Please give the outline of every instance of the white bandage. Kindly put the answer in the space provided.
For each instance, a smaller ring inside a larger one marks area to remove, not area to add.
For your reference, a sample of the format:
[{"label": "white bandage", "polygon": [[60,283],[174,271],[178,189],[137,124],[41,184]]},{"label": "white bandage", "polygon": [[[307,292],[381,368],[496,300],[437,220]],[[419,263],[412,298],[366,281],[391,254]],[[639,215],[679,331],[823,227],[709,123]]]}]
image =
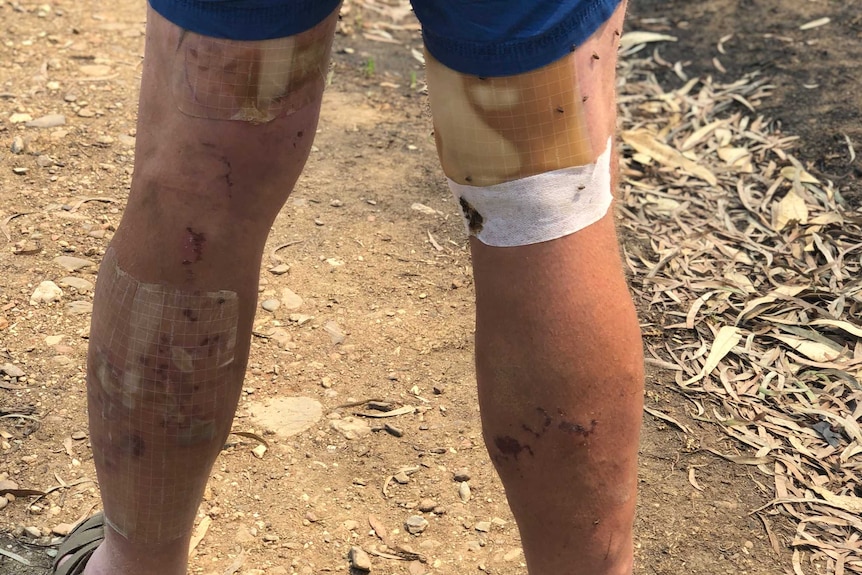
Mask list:
[{"label": "white bandage", "polygon": [[562,169],[485,187],[466,186],[449,180],[449,186],[460,206],[468,235],[474,236],[486,245],[500,247],[522,246],[553,240],[576,232],[598,221],[607,213],[612,201],[610,162],[612,148],[610,138],[605,150],[593,164]]}]

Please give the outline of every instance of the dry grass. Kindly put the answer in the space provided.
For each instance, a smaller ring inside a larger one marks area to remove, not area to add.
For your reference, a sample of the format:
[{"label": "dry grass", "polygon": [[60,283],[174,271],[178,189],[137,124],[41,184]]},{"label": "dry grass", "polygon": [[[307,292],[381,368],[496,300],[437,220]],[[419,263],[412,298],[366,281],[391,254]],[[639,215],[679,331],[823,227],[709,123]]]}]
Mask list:
[{"label": "dry grass", "polygon": [[[641,306],[654,321],[644,325],[649,363],[674,372],[676,386],[690,401],[692,418],[713,423],[740,448],[737,454],[718,453],[731,461],[758,469],[763,486],[775,498],[757,512],[777,552],[782,543],[770,529],[770,516],[783,514],[796,524],[792,564],[798,575],[814,560],[829,573],[861,572],[862,488],[858,474],[862,468],[862,431],[857,421],[862,413],[862,326],[860,259],[862,252],[862,217],[849,209],[832,183],[813,177],[789,151],[795,139],[775,131],[768,120],[756,114],[758,104],[770,94],[770,86],[755,73],[725,85],[708,78],[687,78],[683,69],[665,62],[650,48],[630,44],[622,64],[620,94],[624,150],[622,202],[623,226],[643,241],[629,245],[625,256]],[[665,92],[653,75],[660,66],[669,66],[685,83],[681,89]],[[684,429],[689,429],[663,414],[649,410]]]}]

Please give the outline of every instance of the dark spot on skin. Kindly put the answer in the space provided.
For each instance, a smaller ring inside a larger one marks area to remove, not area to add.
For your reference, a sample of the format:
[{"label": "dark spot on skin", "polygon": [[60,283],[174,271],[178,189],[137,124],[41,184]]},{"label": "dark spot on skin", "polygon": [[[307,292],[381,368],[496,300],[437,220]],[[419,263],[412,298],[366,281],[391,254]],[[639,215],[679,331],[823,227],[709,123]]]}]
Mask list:
[{"label": "dark spot on skin", "polygon": [[564,109],[560,106],[559,105],[556,109],[556,112],[562,114],[564,113]]},{"label": "dark spot on skin", "polygon": [[516,439],[509,436],[499,436],[495,438],[494,443],[497,448],[503,455],[512,456],[517,460],[522,451],[527,451],[532,456],[533,452],[530,446],[526,444],[522,444]]},{"label": "dark spot on skin", "polygon": [[220,298],[217,299],[217,303],[220,305],[224,304],[226,301],[225,299],[220,297]]},{"label": "dark spot on skin", "polygon": [[200,385],[199,384],[196,384],[192,386],[194,391],[199,391],[200,387]]},{"label": "dark spot on skin", "polygon": [[567,420],[562,420],[558,425],[559,429],[568,433],[579,435],[585,438],[589,437],[595,430],[598,422],[595,420],[591,420],[589,428],[576,423],[571,422]]},{"label": "dark spot on skin", "polygon": [[584,190],[586,186],[582,184],[578,186],[578,190]]},{"label": "dark spot on skin", "polygon": [[212,343],[214,344],[219,342],[221,337],[219,334],[212,336]]},{"label": "dark spot on skin", "polygon": [[129,435],[127,438],[127,443],[126,448],[128,453],[134,457],[137,458],[141,457],[145,451],[145,443],[143,439],[138,435]]},{"label": "dark spot on skin", "polygon": [[470,176],[465,176],[465,178],[464,178],[466,182],[471,183],[472,181],[472,177]]},{"label": "dark spot on skin", "polygon": [[589,97],[590,96],[586,95],[582,97],[582,103],[586,103],[588,101]]},{"label": "dark spot on skin", "polygon": [[302,138],[304,134],[304,131],[300,130],[301,131],[298,131],[296,135],[298,139],[299,138]]},{"label": "dark spot on skin", "polygon": [[468,221],[468,227],[471,234],[475,235],[481,232],[483,228],[484,219],[478,211],[476,211],[463,197],[458,199],[464,216]]},{"label": "dark spot on skin", "polygon": [[488,78],[486,77],[478,77],[477,76],[478,80],[483,81],[487,81]]},{"label": "dark spot on skin", "polygon": [[621,31],[617,29],[614,30],[614,35],[617,36],[621,36]]},{"label": "dark spot on skin", "polygon": [[543,426],[544,431],[551,426],[552,421],[551,417],[545,409],[538,407],[537,412],[544,417]]},{"label": "dark spot on skin", "polygon": [[592,57],[593,60],[600,60],[600,56],[595,52],[593,52]]},{"label": "dark spot on skin", "polygon": [[572,44],[570,48],[570,52],[575,52],[577,49],[577,45]]},{"label": "dark spot on skin", "polygon": [[[202,260],[203,249],[206,242],[205,234],[201,232],[195,232],[191,227],[187,227],[188,236],[186,240],[186,247],[192,251],[194,255],[194,262],[198,262]],[[184,262],[188,260],[184,260]]]},{"label": "dark spot on skin", "polygon": [[536,431],[526,424],[522,424],[522,429],[533,435],[537,438],[541,438],[552,424],[552,419],[546,410],[540,407],[536,409],[536,410],[543,419],[540,430]]},{"label": "dark spot on skin", "polygon": [[226,172],[223,176],[228,187],[228,194],[230,198],[230,193],[233,186],[232,173],[232,166],[230,162],[226,157],[222,157],[222,161],[226,168]]},{"label": "dark spot on skin", "polygon": [[194,322],[198,320],[198,317],[194,315],[193,311],[190,309],[184,309],[182,313],[182,315],[190,321]]}]

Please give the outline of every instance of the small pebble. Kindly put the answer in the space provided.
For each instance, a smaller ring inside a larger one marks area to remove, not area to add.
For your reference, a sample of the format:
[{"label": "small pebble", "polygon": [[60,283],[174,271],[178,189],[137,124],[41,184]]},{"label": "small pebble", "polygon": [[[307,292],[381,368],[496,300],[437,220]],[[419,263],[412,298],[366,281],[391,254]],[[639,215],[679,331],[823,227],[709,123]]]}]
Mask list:
[{"label": "small pebble", "polygon": [[519,548],[515,548],[507,552],[503,557],[504,561],[509,562],[515,559],[521,554],[522,550]]},{"label": "small pebble", "polygon": [[371,570],[372,566],[370,558],[366,552],[357,546],[351,546],[348,556],[350,562],[350,566],[354,569],[366,572]]},{"label": "small pebble", "polygon": [[16,136],[13,140],[11,147],[11,152],[14,154],[19,154],[23,152],[25,147],[25,143],[22,137]]},{"label": "small pebble", "polygon": [[274,266],[268,270],[275,275],[281,275],[288,272],[290,269],[289,265],[285,263]]},{"label": "small pebble", "polygon": [[93,303],[88,301],[74,301],[69,303],[66,307],[66,311],[71,315],[84,315],[92,312],[93,307]]},{"label": "small pebble", "polygon": [[282,288],[281,304],[291,311],[295,311],[301,307],[303,303],[303,298],[288,288]]},{"label": "small pebble", "polygon": [[54,263],[64,268],[70,272],[72,272],[85,267],[96,266],[93,262],[87,259],[70,256],[59,256],[53,259]]},{"label": "small pebble", "polygon": [[61,523],[54,526],[51,530],[55,535],[59,536],[64,537],[69,534],[74,526],[70,524],[66,523]]},{"label": "small pebble", "polygon": [[490,531],[491,527],[491,522],[487,521],[480,521],[482,522],[477,522],[475,526],[475,530],[477,531],[486,533]]},{"label": "small pebble", "polygon": [[[0,371],[1,371],[10,377],[17,378],[23,377],[26,373],[15,365],[10,363],[7,363],[0,366]],[[17,484],[9,480],[2,480],[0,483],[0,489],[17,489]],[[15,485],[15,487],[9,487],[9,485]]]},{"label": "small pebble", "polygon": [[58,301],[62,298],[63,292],[53,281],[43,281],[36,288],[30,298],[30,305],[36,305],[40,303],[46,303]]},{"label": "small pebble", "polygon": [[468,482],[464,481],[459,484],[459,490],[458,488],[459,497],[463,503],[467,503],[471,497],[471,491]]},{"label": "small pebble", "polygon": [[26,123],[26,127],[45,128],[49,128],[61,126],[66,124],[66,117],[61,114],[49,114],[30,121]]},{"label": "small pebble", "polygon": [[455,471],[453,477],[454,481],[459,482],[463,482],[468,481],[472,478],[469,472],[466,468],[462,468]]},{"label": "small pebble", "polygon": [[424,517],[417,515],[410,515],[405,522],[405,527],[409,533],[416,535],[420,534],[425,531],[428,526],[428,521]]},{"label": "small pebble", "polygon": [[268,299],[262,302],[261,307],[265,310],[269,312],[274,312],[280,307],[281,303],[276,299]]},{"label": "small pebble", "polygon": [[267,449],[266,445],[260,444],[252,450],[253,455],[259,459],[262,459]]},{"label": "small pebble", "polygon": [[77,291],[82,293],[92,291],[94,287],[93,283],[85,279],[77,277],[69,276],[70,277],[65,277],[59,280],[59,285],[66,287],[74,287]]},{"label": "small pebble", "polygon": [[406,473],[402,472],[399,472],[393,476],[393,479],[398,483],[403,485],[409,483],[409,477]]},{"label": "small pebble", "polygon": [[437,504],[433,499],[427,498],[421,499],[418,505],[418,509],[423,512],[430,512],[434,510]]},{"label": "small pebble", "polygon": [[27,535],[33,538],[38,538],[42,536],[42,532],[37,527],[33,526],[25,526],[24,531]]}]

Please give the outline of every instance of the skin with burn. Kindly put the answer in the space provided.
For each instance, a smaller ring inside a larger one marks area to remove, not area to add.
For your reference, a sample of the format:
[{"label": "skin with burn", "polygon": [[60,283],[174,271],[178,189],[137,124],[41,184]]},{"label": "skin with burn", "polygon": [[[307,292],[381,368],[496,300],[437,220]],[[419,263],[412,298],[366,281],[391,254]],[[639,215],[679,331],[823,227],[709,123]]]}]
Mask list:
[{"label": "skin with burn", "polygon": [[[268,44],[202,40],[149,11],[134,167],[129,203],[98,278],[88,356],[88,391],[91,437],[107,521],[104,540],[87,564],[84,575],[185,575],[193,521],[212,465],[228,433],[241,390],[257,300],[260,264],[268,231],[305,165],[316,129],[326,64],[338,14],[289,41]],[[632,570],[632,533],[643,378],[640,333],[623,275],[611,214],[581,231],[550,242],[497,249],[470,238],[477,300],[476,365],[484,437],[518,524],[530,575],[629,575]],[[502,79],[469,77],[448,69],[429,56],[427,69],[436,136],[446,176],[460,183],[481,187],[595,161],[614,130],[615,55],[626,2],[622,3],[608,22],[584,44],[559,61],[534,72]],[[138,290],[153,286],[175,301],[168,307]],[[233,331],[220,322],[219,306],[234,306]],[[469,217],[476,227],[483,225],[481,213]]]},{"label": "skin with burn", "polygon": [[[135,155],[135,170],[126,211],[114,237],[97,282],[88,358],[88,396],[92,444],[107,523],[104,540],[87,564],[84,575],[185,575],[192,526],[210,469],[227,436],[241,391],[257,300],[257,279],[268,230],[294,185],[309,154],[317,123],[324,80],[311,70],[325,70],[337,13],[295,39],[294,46],[313,46],[306,63],[262,93],[260,78],[271,64],[286,65],[280,59],[250,67],[252,85],[238,90],[241,62],[260,57],[241,42],[219,42],[220,57],[237,62],[235,69],[223,71],[233,84],[211,76],[212,84],[198,84],[197,100],[182,92],[192,107],[183,112],[183,100],[169,90],[185,60],[181,48],[189,46],[189,34],[149,10]],[[248,121],[230,121],[252,99],[256,111],[271,97],[267,115]],[[221,120],[207,116],[227,109]],[[289,86],[288,98],[278,96]]]},{"label": "skin with burn", "polygon": [[[502,481],[520,532],[530,575],[573,573],[628,575],[633,571],[632,535],[637,479],[637,452],[642,404],[643,369],[639,328],[622,269],[611,212],[596,223],[560,239],[516,247],[491,247],[472,237],[470,241],[477,298],[476,365],[483,430],[488,451]],[[477,78],[449,70],[428,54],[427,71],[437,145],[445,174],[454,182],[474,186],[490,186],[550,171],[595,163],[615,130],[614,88],[616,53],[625,7],[624,1],[609,21],[583,45],[561,60],[531,73],[505,78]],[[460,206],[468,221],[481,220],[473,205]],[[611,162],[612,179],[616,169],[616,159]]]},{"label": "skin with burn", "polygon": [[90,360],[91,385],[88,390],[90,410],[100,415],[91,424],[96,462],[102,473],[110,473],[114,487],[102,491],[112,526],[126,537],[146,541],[173,540],[182,537],[185,526],[194,517],[185,515],[156,523],[140,520],[152,509],[165,504],[182,509],[187,500],[199,497],[200,486],[181,480],[186,466],[173,466],[165,472],[175,475],[162,481],[160,485],[142,485],[150,469],[162,467],[167,453],[180,452],[186,465],[201,465],[217,454],[215,439],[230,430],[224,426],[229,416],[222,407],[243,375],[234,362],[238,313],[236,294],[225,292],[186,292],[152,284],[142,284],[119,269],[113,251],[109,251],[101,267],[97,297],[109,305],[109,315],[103,307],[94,318],[92,331],[112,334],[109,342],[97,337]]}]

